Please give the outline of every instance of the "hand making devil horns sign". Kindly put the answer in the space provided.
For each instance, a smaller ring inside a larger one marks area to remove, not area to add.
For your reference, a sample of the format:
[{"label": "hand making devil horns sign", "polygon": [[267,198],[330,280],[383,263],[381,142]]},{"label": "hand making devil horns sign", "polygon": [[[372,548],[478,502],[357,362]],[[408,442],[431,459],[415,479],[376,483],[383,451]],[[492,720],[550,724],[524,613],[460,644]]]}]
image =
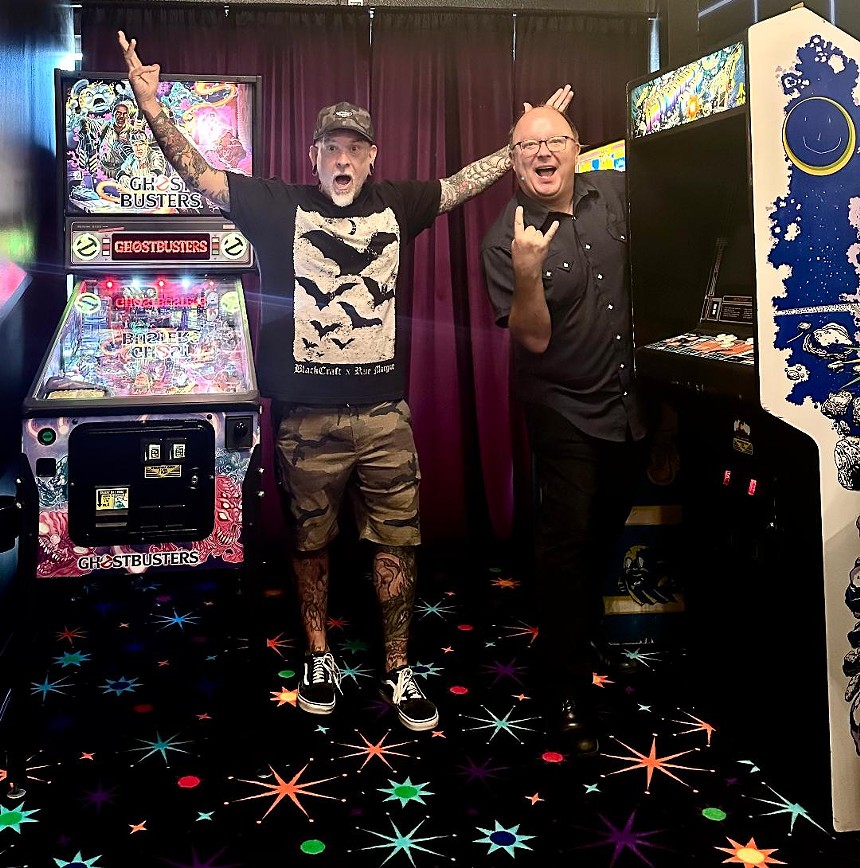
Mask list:
[{"label": "hand making devil horns sign", "polygon": [[149,108],[158,111],[157,100],[157,90],[159,83],[160,66],[156,64],[144,66],[136,51],[137,42],[134,38],[129,41],[123,31],[118,31],[118,39],[128,70],[130,83],[140,109],[145,112]]}]

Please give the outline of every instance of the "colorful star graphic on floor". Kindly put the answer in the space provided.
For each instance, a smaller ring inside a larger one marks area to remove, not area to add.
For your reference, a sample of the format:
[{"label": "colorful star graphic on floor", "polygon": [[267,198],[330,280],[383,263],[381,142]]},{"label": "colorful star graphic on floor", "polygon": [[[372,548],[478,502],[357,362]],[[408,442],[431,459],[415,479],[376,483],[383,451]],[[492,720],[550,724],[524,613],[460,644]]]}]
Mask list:
[{"label": "colorful star graphic on floor", "polygon": [[298,797],[311,797],[336,800],[336,797],[311,791],[307,788],[320,784],[326,783],[336,779],[336,776],[313,781],[299,783],[299,779],[308,767],[309,761],[288,781],[283,778],[269,765],[269,768],[277,783],[272,784],[262,781],[239,779],[241,782],[255,785],[264,788],[267,792],[259,793],[234,800],[238,802],[259,798],[271,797],[275,798],[261,819],[265,819],[284,798],[288,797],[305,816],[310,817],[307,811],[300,801]]},{"label": "colorful star graphic on floor", "polygon": [[419,600],[415,607],[415,612],[419,614],[422,619],[432,614],[444,620],[446,615],[454,614],[456,607],[444,605],[442,601],[436,604],[430,604]]},{"label": "colorful star graphic on floor", "polygon": [[432,676],[439,676],[443,670],[443,668],[431,663],[425,663],[417,660],[416,663],[410,667],[415,675],[427,679]]},{"label": "colorful star graphic on floor", "polygon": [[497,716],[485,706],[481,706],[489,718],[482,718],[469,715],[461,715],[469,719],[485,724],[481,726],[465,728],[465,731],[474,731],[488,728],[493,730],[488,742],[492,740],[498,733],[504,731],[518,741],[522,741],[514,730],[534,732],[534,728],[520,725],[539,718],[531,717],[511,720],[510,716],[514,711],[513,707],[502,717]]},{"label": "colorful star graphic on floor", "polygon": [[367,740],[365,736],[360,732],[356,731],[359,736],[365,744],[364,749],[360,745],[344,744],[340,745],[346,747],[356,748],[358,752],[345,755],[342,759],[358,756],[365,756],[365,759],[360,768],[360,770],[364,768],[371,759],[377,758],[390,768],[393,768],[388,761],[389,756],[409,757],[409,754],[395,751],[394,748],[404,746],[410,742],[405,742],[388,745],[384,744],[386,738],[390,735],[390,731],[383,736],[379,741],[374,744]]},{"label": "colorful star graphic on floor", "polygon": [[105,693],[114,693],[118,696],[124,693],[132,692],[142,686],[137,678],[128,678],[122,675],[115,679],[108,679],[101,687]]},{"label": "colorful star graphic on floor", "polygon": [[491,760],[486,760],[482,763],[476,763],[469,757],[467,757],[467,765],[458,767],[461,771],[462,776],[466,778],[468,782],[478,781],[486,784],[491,780],[499,777],[498,773],[504,771],[508,771],[510,767],[500,766],[491,766]]},{"label": "colorful star graphic on floor", "polygon": [[776,801],[750,796],[754,800],[766,804],[775,806],[776,810],[765,813],[759,816],[771,816],[781,814],[787,814],[790,818],[789,833],[793,833],[796,820],[799,818],[806,820],[819,829],[826,831],[821,825],[812,819],[806,809],[799,804],[793,803],[786,799],[772,788],[766,785],[768,789],[781,801]]},{"label": "colorful star graphic on floor", "polygon": [[618,739],[613,739],[631,752],[632,756],[622,756],[607,754],[602,755],[608,758],[623,760],[632,764],[627,768],[610,772],[608,776],[614,775],[642,768],[646,770],[646,783],[645,792],[650,792],[653,773],[657,770],[685,786],[690,787],[690,785],[668,770],[672,769],[701,772],[710,770],[673,764],[669,761],[697,751],[695,749],[682,751],[665,757],[657,757],[656,752],[657,737],[653,736],[649,754],[640,753]]},{"label": "colorful star graphic on floor", "polygon": [[95,863],[102,857],[99,855],[86,859],[84,858],[80,849],[71,861],[66,861],[56,857],[55,861],[58,868],[102,868]]},{"label": "colorful star graphic on floor", "polygon": [[757,846],[754,838],[751,838],[745,846],[727,837],[732,847],[727,848],[721,847],[714,848],[729,854],[734,858],[722,861],[726,863],[737,863],[749,868],[757,868],[770,865],[781,865],[786,863],[769,856],[779,848],[762,849]]},{"label": "colorful star graphic on floor", "polygon": [[430,782],[418,783],[413,784],[410,777],[406,777],[404,781],[400,782],[389,780],[390,788],[379,788],[379,792],[387,793],[388,797],[384,801],[400,800],[401,808],[411,801],[415,801],[421,804],[425,804],[423,797],[434,794],[430,791],[424,789]]},{"label": "colorful star graphic on floor", "polygon": [[137,762],[141,762],[150,756],[160,753],[165,762],[169,767],[169,762],[167,756],[167,751],[175,751],[181,753],[187,753],[189,752],[177,746],[181,744],[190,744],[191,740],[173,741],[177,738],[178,734],[172,736],[163,740],[157,730],[156,733],[156,740],[152,741],[148,741],[143,739],[138,739],[145,747],[132,748],[131,751],[147,751],[143,755]]},{"label": "colorful star graphic on floor", "polygon": [[32,818],[33,814],[37,813],[41,809],[26,810],[24,802],[8,810],[0,803],[0,833],[6,829],[11,829],[20,835],[21,831],[21,825],[25,823],[34,823],[39,821]]},{"label": "colorful star graphic on floor", "polygon": [[368,650],[369,646],[367,642],[357,639],[344,641],[340,645],[340,649],[354,653]]},{"label": "colorful star graphic on floor", "polygon": [[175,608],[171,616],[159,616],[154,620],[162,625],[162,630],[172,626],[176,626],[183,630],[186,624],[194,624],[199,620],[199,616],[194,615],[190,612],[183,615],[178,614]]},{"label": "colorful star graphic on floor", "polygon": [[490,664],[486,664],[482,668],[487,674],[496,675],[491,684],[495,685],[500,679],[505,678],[512,680],[521,687],[523,684],[521,677],[525,672],[525,668],[516,665],[516,659],[512,658],[507,664],[497,661]]},{"label": "colorful star graphic on floor", "polygon": [[716,730],[714,726],[709,724],[690,713],[679,710],[686,714],[690,721],[675,720],[671,721],[683,725],[694,722],[694,725],[689,728],[678,733],[678,735],[682,735],[691,734],[700,731],[706,733],[706,743],[710,747],[713,734]]},{"label": "colorful star graphic on floor", "polygon": [[[332,716],[315,717],[295,708],[300,655],[291,651],[305,642],[290,594],[240,601],[217,581],[204,599],[185,576],[153,597],[140,595],[140,581],[96,584],[49,615],[44,609],[20,692],[34,726],[32,740],[0,778],[0,864],[92,868],[138,864],[194,868],[256,868],[262,852],[268,860],[361,868],[441,868],[445,865],[600,866],[604,868],[675,868],[729,864],[739,868],[843,866],[834,849],[856,860],[849,838],[828,832],[828,817],[792,768],[772,768],[750,744],[734,755],[736,734],[722,721],[723,702],[692,676],[703,692],[686,692],[688,659],[624,647],[655,670],[642,679],[599,677],[600,691],[591,689],[604,752],[582,759],[538,712],[529,648],[537,633],[522,593],[499,593],[480,580],[455,601],[445,577],[416,609],[412,670],[438,704],[442,723],[432,731],[410,734],[375,690],[376,668],[362,652],[380,647],[354,638],[344,642],[343,693]],[[367,625],[378,613],[371,585],[360,590],[368,611],[357,606],[355,624]],[[353,581],[333,588],[334,600],[352,612]],[[336,617],[327,626],[341,640],[348,622]],[[418,570],[425,583],[439,582],[432,570]],[[113,605],[96,603],[107,594],[118,598]]]},{"label": "colorful star graphic on floor", "polygon": [[517,580],[509,578],[498,578],[491,580],[491,584],[496,587],[504,589],[513,589],[519,587],[521,583]]},{"label": "colorful star graphic on floor", "polygon": [[30,694],[41,694],[43,703],[45,701],[49,693],[55,693],[64,694],[67,688],[71,685],[66,676],[60,678],[52,681],[46,676],[42,683],[31,683]]},{"label": "colorful star graphic on floor", "polygon": [[509,631],[506,638],[514,638],[528,636],[530,645],[534,642],[538,635],[539,631],[538,627],[529,625],[522,621],[518,621],[520,626],[511,625],[503,628]]},{"label": "colorful star graphic on floor", "polygon": [[340,666],[341,678],[351,678],[354,682],[358,683],[359,677],[368,678],[372,678],[373,674],[371,670],[359,664],[354,666],[342,665]]},{"label": "colorful star graphic on floor", "polygon": [[270,691],[271,695],[271,701],[276,702],[279,707],[285,704],[289,704],[295,707],[297,703],[298,689],[290,689],[286,687],[282,687],[279,691]]},{"label": "colorful star graphic on floor", "polygon": [[266,639],[266,648],[275,651],[278,655],[278,656],[283,658],[283,651],[293,647],[293,640],[289,639],[283,639],[283,633],[280,633],[273,637]]},{"label": "colorful star graphic on floor", "polygon": [[71,644],[74,644],[74,640],[77,639],[85,638],[87,634],[86,632],[77,628],[72,628],[64,627],[64,629],[56,633],[56,641],[67,641]]},{"label": "colorful star graphic on floor", "polygon": [[612,846],[614,850],[610,863],[610,867],[616,865],[617,861],[625,851],[629,851],[640,859],[645,865],[651,866],[655,865],[641,852],[645,848],[668,850],[665,846],[646,840],[655,835],[659,834],[664,830],[637,831],[633,829],[636,813],[635,809],[628,817],[623,826],[616,826],[601,814],[597,815],[609,832],[600,833],[600,840],[594,843],[582,845],[578,849],[589,849],[605,846]]},{"label": "colorful star graphic on floor", "polygon": [[498,850],[503,850],[512,857],[516,855],[514,851],[518,849],[532,850],[532,848],[524,842],[532,839],[536,836],[528,835],[522,835],[518,834],[519,824],[507,828],[501,825],[498,820],[494,820],[494,826],[492,830],[478,827],[478,831],[484,834],[484,838],[476,839],[474,843],[482,843],[489,844],[488,855]]},{"label": "colorful star graphic on floor", "polygon": [[405,853],[412,865],[416,866],[412,850],[442,857],[442,853],[420,846],[426,842],[451,837],[450,835],[439,835],[423,837],[414,837],[418,831],[428,818],[424,819],[408,832],[403,833],[389,816],[388,818],[395,833],[393,836],[367,829],[361,830],[382,839],[387,843],[358,848],[361,852],[378,849],[391,849],[391,852],[382,864],[386,863],[398,852]]},{"label": "colorful star graphic on floor", "polygon": [[80,667],[81,663],[90,660],[92,656],[88,653],[79,651],[69,651],[58,657],[54,657],[54,662],[59,664],[64,668],[68,666],[75,666]]}]

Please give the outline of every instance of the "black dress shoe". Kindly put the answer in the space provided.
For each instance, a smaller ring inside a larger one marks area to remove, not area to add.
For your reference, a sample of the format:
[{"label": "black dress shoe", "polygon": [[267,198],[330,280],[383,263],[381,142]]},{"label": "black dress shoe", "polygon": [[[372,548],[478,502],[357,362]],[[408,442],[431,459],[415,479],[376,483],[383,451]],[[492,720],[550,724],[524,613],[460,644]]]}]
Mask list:
[{"label": "black dress shoe", "polygon": [[609,646],[593,642],[591,644],[594,662],[599,674],[608,673],[620,676],[630,676],[641,674],[644,668],[639,660],[628,656]]},{"label": "black dress shoe", "polygon": [[582,756],[590,756],[598,753],[599,745],[592,721],[583,708],[581,703],[569,696],[562,701],[559,721],[561,733],[570,744],[576,754]]}]

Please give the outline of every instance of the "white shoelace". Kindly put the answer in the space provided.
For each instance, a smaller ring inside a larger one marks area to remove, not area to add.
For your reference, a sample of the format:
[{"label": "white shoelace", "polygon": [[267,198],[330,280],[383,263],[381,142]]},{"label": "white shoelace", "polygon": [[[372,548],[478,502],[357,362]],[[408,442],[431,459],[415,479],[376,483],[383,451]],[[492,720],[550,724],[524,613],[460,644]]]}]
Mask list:
[{"label": "white shoelace", "polygon": [[314,685],[324,683],[330,679],[340,691],[341,673],[331,653],[327,653],[322,655],[312,655],[312,668],[310,676],[310,684]]},{"label": "white shoelace", "polygon": [[395,705],[400,703],[404,696],[407,700],[416,699],[425,699],[424,695],[414,678],[411,668],[407,667],[398,672],[397,681],[394,687],[392,700]]}]

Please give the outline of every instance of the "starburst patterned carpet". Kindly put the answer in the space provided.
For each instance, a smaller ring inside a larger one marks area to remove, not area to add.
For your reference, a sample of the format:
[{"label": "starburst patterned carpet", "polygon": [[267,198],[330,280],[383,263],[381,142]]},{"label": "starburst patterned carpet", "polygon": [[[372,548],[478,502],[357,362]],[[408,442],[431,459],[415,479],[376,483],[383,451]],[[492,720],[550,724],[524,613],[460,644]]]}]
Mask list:
[{"label": "starburst patterned carpet", "polygon": [[[363,560],[349,556],[335,563],[331,601],[330,642],[343,667],[343,693],[333,716],[311,716],[295,708],[302,649],[292,592],[271,566],[239,589],[238,575],[164,574],[92,584],[47,583],[36,588],[33,622],[13,661],[20,685],[2,720],[0,866],[80,868],[254,868],[262,866],[434,868],[453,865],[611,868],[739,865],[814,868],[860,865],[860,837],[830,832],[823,781],[780,760],[772,742],[758,745],[741,721],[785,712],[762,685],[733,698],[697,685],[695,661],[678,647],[628,646],[647,671],[632,685],[596,672],[593,690],[605,734],[599,757],[575,758],[560,738],[546,731],[529,685],[535,632],[527,578],[486,557],[454,557],[423,552],[413,646],[414,669],[442,712],[437,731],[417,734],[405,730],[374,690],[380,643],[371,584]],[[728,714],[730,704],[745,705],[741,714]]]}]

